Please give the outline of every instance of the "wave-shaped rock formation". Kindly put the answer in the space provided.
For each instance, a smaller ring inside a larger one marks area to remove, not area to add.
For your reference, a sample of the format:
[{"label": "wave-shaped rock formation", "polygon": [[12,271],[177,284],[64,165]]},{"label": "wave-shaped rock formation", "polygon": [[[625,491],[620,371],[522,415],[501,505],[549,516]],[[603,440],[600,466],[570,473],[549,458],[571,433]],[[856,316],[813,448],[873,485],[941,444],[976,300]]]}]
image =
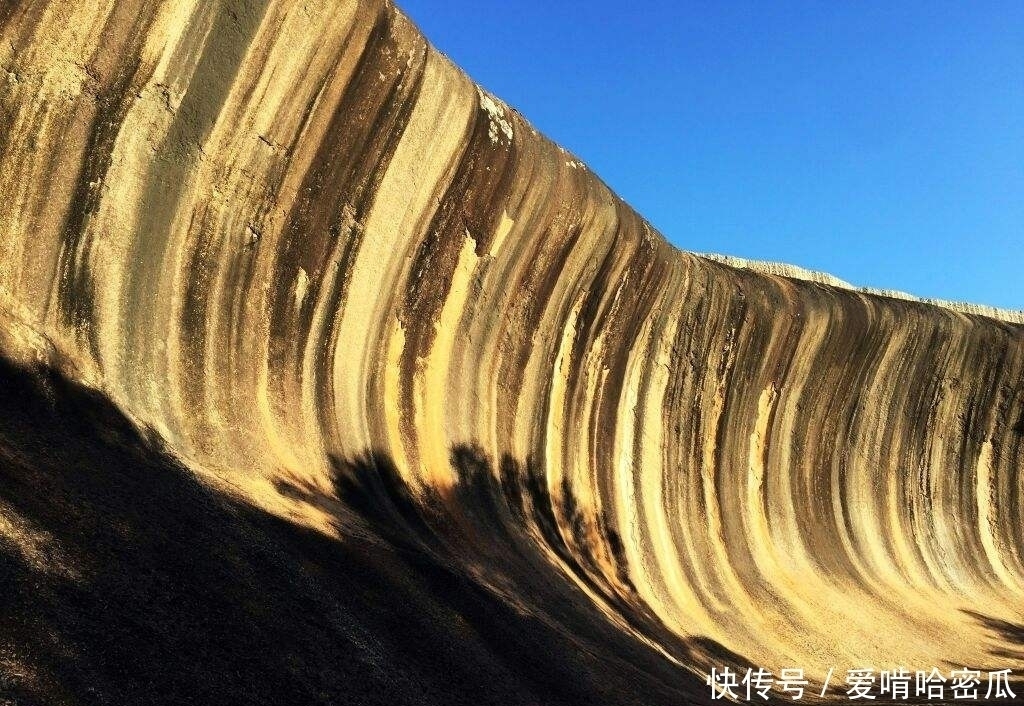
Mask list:
[{"label": "wave-shaped rock formation", "polygon": [[1024,668],[1024,316],[861,291],[798,270],[678,252],[584,166],[460,72],[391,4],[374,0],[0,0],[0,346],[3,352],[0,434],[0,699],[19,703],[690,703],[711,699],[704,678],[710,667],[804,668],[813,688],[832,669]]}]

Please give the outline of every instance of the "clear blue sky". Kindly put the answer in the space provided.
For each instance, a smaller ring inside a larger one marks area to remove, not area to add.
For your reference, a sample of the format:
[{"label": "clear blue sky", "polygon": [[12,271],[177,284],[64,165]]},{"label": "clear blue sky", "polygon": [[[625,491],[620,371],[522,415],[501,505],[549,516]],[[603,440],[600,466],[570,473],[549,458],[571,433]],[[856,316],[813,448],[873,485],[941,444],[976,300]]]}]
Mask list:
[{"label": "clear blue sky", "polygon": [[1024,1],[818,2],[635,2],[536,0],[397,0],[433,42],[480,83],[519,110],[541,131],[576,154],[680,248],[792,263],[830,273],[858,285],[905,290],[913,294],[1024,309]]}]

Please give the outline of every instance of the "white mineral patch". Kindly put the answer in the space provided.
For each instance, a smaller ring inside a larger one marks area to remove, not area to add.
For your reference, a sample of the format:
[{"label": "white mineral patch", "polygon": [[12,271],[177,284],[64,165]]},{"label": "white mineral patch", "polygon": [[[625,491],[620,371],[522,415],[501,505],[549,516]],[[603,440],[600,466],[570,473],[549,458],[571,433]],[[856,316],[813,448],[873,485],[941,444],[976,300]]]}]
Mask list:
[{"label": "white mineral patch", "polygon": [[512,141],[513,135],[512,124],[506,119],[506,108],[503,103],[481,89],[478,88],[481,106],[488,114],[490,118],[489,136],[493,144],[499,142],[499,134],[503,134],[508,141]]},{"label": "white mineral patch", "polygon": [[296,309],[301,309],[303,303],[307,293],[310,281],[307,273],[304,268],[299,268],[299,270],[295,285],[295,303]]}]

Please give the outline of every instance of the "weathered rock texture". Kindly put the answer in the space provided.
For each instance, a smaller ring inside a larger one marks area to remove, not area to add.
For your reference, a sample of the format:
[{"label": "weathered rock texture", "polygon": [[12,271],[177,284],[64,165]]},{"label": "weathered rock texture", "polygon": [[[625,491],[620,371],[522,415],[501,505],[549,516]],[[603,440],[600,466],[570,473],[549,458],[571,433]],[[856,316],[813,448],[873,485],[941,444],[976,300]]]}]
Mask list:
[{"label": "weathered rock texture", "polygon": [[[470,82],[389,3],[351,0],[0,0],[0,345],[8,362],[0,452],[0,538],[12,599],[0,605],[0,687],[20,703],[129,703],[150,698],[324,701],[400,703],[676,703],[707,698],[702,679],[709,666],[803,667],[819,683],[830,668],[1024,667],[1024,316],[857,291],[795,269],[700,257],[675,250],[578,160],[539,135],[519,114]],[[246,643],[226,649],[214,629]]]}]

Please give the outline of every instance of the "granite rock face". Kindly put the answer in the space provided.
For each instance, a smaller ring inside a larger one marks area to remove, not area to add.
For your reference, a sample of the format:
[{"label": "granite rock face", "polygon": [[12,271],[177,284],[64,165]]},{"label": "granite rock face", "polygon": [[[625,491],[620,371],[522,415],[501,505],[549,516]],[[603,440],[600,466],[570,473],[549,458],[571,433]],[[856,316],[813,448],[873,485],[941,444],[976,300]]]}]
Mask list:
[{"label": "granite rock face", "polygon": [[[832,668],[1024,668],[1024,314],[860,290],[800,269],[678,252],[577,160],[460,72],[390,3],[367,0],[95,0],[0,0],[0,342],[7,388],[25,396],[24,411],[9,395],[0,442],[0,553],[9,560],[13,600],[0,607],[0,656],[0,691],[16,703],[143,703],[126,684],[133,667],[183,702],[215,693],[167,681],[154,666],[189,638],[203,643],[177,670],[226,651],[200,627],[178,638],[130,577],[176,573],[200,553],[223,591],[253,608],[225,626],[286,657],[251,672],[244,650],[189,683],[210,689],[229,668],[244,688],[280,672],[277,686],[245,691],[247,704],[299,694],[304,702],[460,703],[679,703],[709,699],[703,679],[710,666],[800,667],[818,685]],[[121,527],[101,560],[127,577],[112,590],[140,613],[106,609],[103,625],[89,625],[83,612],[101,589],[90,535],[106,517]],[[151,645],[154,661],[109,670],[94,634],[113,625],[119,645]],[[176,517],[178,502],[211,539],[231,537],[223,566],[250,563],[224,577]],[[398,641],[393,624],[361,615],[360,592],[424,624]],[[335,682],[322,650],[374,668],[349,677],[373,688],[360,696]],[[132,479],[154,522],[137,519],[134,496],[97,483],[113,467]],[[220,604],[197,587],[185,601],[170,578],[163,591],[200,617]],[[329,620],[297,635],[270,616]],[[156,483],[193,484],[179,494],[137,481],[142,470]],[[157,547],[181,553],[180,566],[167,568]]]}]

